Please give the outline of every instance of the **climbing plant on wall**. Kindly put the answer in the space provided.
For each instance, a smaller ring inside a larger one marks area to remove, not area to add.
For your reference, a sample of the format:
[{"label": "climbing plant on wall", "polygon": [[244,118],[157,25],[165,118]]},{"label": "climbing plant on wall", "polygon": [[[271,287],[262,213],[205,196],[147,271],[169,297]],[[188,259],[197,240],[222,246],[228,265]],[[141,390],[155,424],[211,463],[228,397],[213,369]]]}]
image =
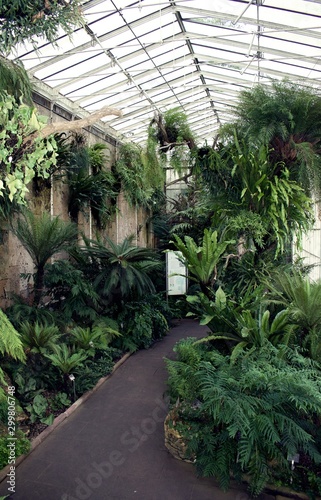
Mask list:
[{"label": "climbing plant on wall", "polygon": [[7,193],[10,201],[14,200],[20,204],[24,204],[26,194],[28,191],[28,185],[35,175],[45,178],[49,176],[49,168],[56,163],[56,143],[52,136],[44,139],[38,134],[46,125],[46,118],[38,114],[36,108],[27,106],[23,103],[17,103],[13,97],[4,92],[0,94],[0,195]]}]

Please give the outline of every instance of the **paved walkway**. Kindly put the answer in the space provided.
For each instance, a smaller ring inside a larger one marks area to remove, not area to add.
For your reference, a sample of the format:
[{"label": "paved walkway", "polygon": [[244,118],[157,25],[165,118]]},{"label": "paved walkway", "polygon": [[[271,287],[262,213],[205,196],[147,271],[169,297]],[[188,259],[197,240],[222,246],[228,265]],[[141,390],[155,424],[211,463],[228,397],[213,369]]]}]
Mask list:
[{"label": "paved walkway", "polygon": [[[169,453],[164,445],[163,421],[167,413],[166,396],[166,384],[167,374],[163,357],[173,357],[173,346],[180,338],[204,335],[205,330],[192,320],[182,320],[179,325],[173,328],[166,337],[148,350],[140,351],[130,357],[111,377],[59,426],[19,465],[16,471],[16,493],[11,497],[15,500],[208,500],[249,500],[248,495],[240,489],[231,489],[227,494],[218,489],[214,480],[196,477],[193,465],[176,460]],[[4,480],[0,486],[0,496],[8,493],[8,486]],[[272,500],[273,496],[261,495],[259,499]]]}]

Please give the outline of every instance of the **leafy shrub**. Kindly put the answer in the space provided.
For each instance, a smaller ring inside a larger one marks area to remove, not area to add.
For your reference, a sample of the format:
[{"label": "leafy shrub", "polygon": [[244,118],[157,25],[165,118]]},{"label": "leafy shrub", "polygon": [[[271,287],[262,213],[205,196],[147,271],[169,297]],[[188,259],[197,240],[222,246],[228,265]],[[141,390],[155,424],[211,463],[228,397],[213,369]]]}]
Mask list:
[{"label": "leafy shrub", "polygon": [[[16,433],[17,440],[15,442],[16,446],[15,447],[15,456],[17,457],[24,454],[28,453],[30,450],[30,442],[21,431],[18,430]],[[8,441],[7,436],[0,436],[0,469],[4,468],[8,464],[9,454]]]},{"label": "leafy shrub", "polygon": [[113,356],[113,349],[108,348],[97,352],[94,359],[88,359],[82,368],[75,371],[75,385],[78,396],[94,387],[100,378],[107,376],[111,372],[114,365]]},{"label": "leafy shrub", "polygon": [[216,350],[211,350],[208,345],[195,344],[192,339],[177,344],[178,361],[167,360],[170,393],[173,399],[179,398],[176,427],[188,443],[189,453],[196,456],[196,465],[201,474],[208,476],[215,476],[219,481],[222,489],[227,490],[230,483],[230,473],[240,480],[245,473],[250,476],[250,492],[254,495],[259,495],[266,483],[273,478],[275,470],[289,481],[294,473],[291,469],[289,459],[297,453],[303,462],[307,459],[316,466],[321,463],[321,455],[316,439],[321,411],[321,375],[317,365],[289,348],[276,349],[272,344],[266,341],[261,347],[239,352],[232,363],[230,356],[224,356]]},{"label": "leafy shrub", "polygon": [[168,324],[163,314],[155,307],[147,301],[141,301],[137,302],[131,302],[126,304],[122,312],[118,317],[118,321],[122,326],[124,333],[121,339],[114,344],[126,350],[134,351],[142,348],[147,349],[156,340],[163,337],[168,332]]},{"label": "leafy shrub", "polygon": [[97,317],[97,311],[99,308],[99,296],[95,291],[90,281],[85,275],[83,271],[77,268],[67,260],[60,260],[46,265],[45,282],[47,289],[47,294],[51,297],[50,304],[51,309],[59,311],[59,314],[64,316],[67,321],[73,320],[82,322],[87,321],[94,321]]},{"label": "leafy shrub", "polygon": [[35,353],[42,353],[51,348],[56,344],[60,337],[60,335],[58,327],[54,325],[50,325],[36,321],[35,323],[25,322],[20,325],[19,329],[21,336],[21,340],[25,349],[28,351]]}]

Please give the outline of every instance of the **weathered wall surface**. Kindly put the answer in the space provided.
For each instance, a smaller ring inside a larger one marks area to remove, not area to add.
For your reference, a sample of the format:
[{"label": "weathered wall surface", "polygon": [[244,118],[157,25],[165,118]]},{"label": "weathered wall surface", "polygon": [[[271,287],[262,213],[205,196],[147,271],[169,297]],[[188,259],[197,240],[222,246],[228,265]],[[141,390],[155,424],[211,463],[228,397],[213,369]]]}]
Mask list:
[{"label": "weathered wall surface", "polygon": [[[0,239],[0,307],[5,308],[11,303],[12,294],[18,294],[28,301],[32,287],[32,281],[23,278],[20,274],[31,275],[34,271],[34,266],[31,257],[10,230],[3,228]],[[78,220],[79,230],[90,238],[95,238],[97,231],[108,236],[116,242],[120,242],[127,236],[134,234],[136,244],[142,246],[152,245],[153,241],[147,221],[149,216],[145,211],[130,206],[121,192],[117,200],[117,210],[103,231],[98,230],[89,210],[85,213],[79,213]],[[29,186],[29,205],[34,213],[40,214],[44,211],[48,211],[54,216],[58,216],[65,220],[69,220],[68,207],[68,185],[61,180],[53,179],[51,183]],[[111,168],[116,156],[117,144],[115,140],[105,136],[91,126],[89,129],[80,131],[85,135],[89,146],[98,142],[107,144],[106,155],[106,168]],[[43,106],[40,99],[40,104],[36,101],[40,114],[47,116],[53,121],[71,120],[71,115],[54,106],[48,106],[43,99]],[[55,256],[60,258],[64,255],[60,254]]]}]

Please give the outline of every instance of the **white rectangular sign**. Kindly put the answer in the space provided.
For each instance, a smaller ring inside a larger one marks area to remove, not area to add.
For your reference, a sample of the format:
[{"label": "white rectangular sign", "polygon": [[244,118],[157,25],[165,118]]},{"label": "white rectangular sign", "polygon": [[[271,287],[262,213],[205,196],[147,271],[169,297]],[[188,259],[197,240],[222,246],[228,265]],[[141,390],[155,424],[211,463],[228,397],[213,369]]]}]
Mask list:
[{"label": "white rectangular sign", "polygon": [[178,251],[168,251],[166,254],[166,262],[167,284],[167,295],[181,295],[186,294],[187,290],[187,267],[183,264],[179,258],[183,255]]}]

